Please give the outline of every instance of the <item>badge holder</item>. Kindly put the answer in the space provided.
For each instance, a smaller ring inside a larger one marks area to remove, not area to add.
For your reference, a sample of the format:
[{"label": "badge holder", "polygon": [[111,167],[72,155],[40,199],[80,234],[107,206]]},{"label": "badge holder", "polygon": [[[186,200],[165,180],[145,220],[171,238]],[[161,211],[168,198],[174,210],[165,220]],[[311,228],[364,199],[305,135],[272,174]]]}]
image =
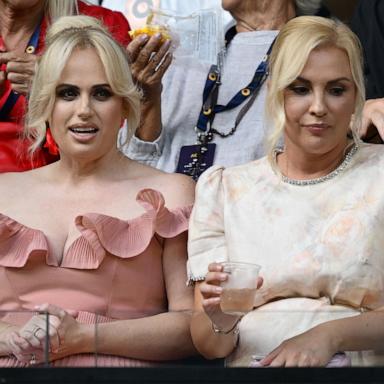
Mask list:
[{"label": "badge holder", "polygon": [[195,130],[197,133],[197,144],[184,146],[180,149],[180,154],[176,172],[184,174],[189,176],[196,181],[204,171],[213,165],[216,146],[216,144],[209,142],[214,138],[211,132],[198,132],[198,130],[195,126]]}]

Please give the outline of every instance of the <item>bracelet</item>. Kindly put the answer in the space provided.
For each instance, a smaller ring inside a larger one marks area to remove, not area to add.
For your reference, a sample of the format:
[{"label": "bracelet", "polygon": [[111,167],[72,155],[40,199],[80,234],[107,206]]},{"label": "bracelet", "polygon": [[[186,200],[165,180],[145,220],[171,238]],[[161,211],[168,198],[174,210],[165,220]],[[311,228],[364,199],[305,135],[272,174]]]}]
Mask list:
[{"label": "bracelet", "polygon": [[226,331],[219,327],[215,324],[212,321],[211,323],[213,332],[216,334],[222,334],[226,335],[232,333],[235,335],[238,335],[240,331],[238,324],[242,318],[241,316],[239,319],[237,319],[233,326],[228,330],[226,330]]}]

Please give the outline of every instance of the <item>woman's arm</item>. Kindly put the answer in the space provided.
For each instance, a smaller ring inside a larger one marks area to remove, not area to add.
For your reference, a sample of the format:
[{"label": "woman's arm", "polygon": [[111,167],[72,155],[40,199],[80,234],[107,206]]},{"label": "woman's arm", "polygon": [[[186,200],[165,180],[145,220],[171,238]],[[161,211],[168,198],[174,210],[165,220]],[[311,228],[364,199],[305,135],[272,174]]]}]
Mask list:
[{"label": "woman's arm", "polygon": [[141,35],[136,38],[128,45],[127,50],[131,63],[132,74],[143,92],[141,106],[141,118],[140,125],[136,131],[136,137],[143,141],[152,142],[158,138],[161,132],[161,105],[162,77],[171,63],[172,59],[172,55],[169,51],[171,40],[165,40],[162,44],[161,39],[161,34],[157,34],[151,37],[145,35]]},{"label": "woman's arm", "polygon": [[223,290],[219,285],[221,281],[225,281],[228,277],[227,273],[224,273],[222,265],[217,263],[211,263],[208,268],[209,271],[206,276],[204,282],[197,283],[195,289],[195,310],[191,324],[191,332],[194,343],[199,352],[208,359],[221,358],[228,356],[236,346],[238,338],[238,331],[237,324],[240,320],[240,317],[223,313],[220,307],[220,296]]},{"label": "woman's arm", "polygon": [[382,350],[384,341],[384,310],[377,310],[368,312],[352,317],[334,320],[323,323],[299,335],[285,341],[260,362],[262,365],[279,366],[325,366],[336,352],[343,351]]},{"label": "woman's arm", "polygon": [[121,148],[126,155],[131,158],[149,166],[156,167],[159,159],[162,153],[163,141],[161,106],[162,78],[172,60],[172,54],[169,52],[170,40],[161,43],[161,35],[155,35],[150,38],[146,35],[140,35],[129,44],[127,50],[131,63],[132,74],[142,91],[140,123],[136,130],[135,134],[130,138],[129,143],[122,143]]},{"label": "woman's arm", "polygon": [[318,326],[323,329],[325,333],[329,333],[330,337],[334,341],[337,351],[350,351],[373,350],[382,350],[384,343],[384,309],[380,309],[363,313],[357,316],[330,321]]},{"label": "woman's arm", "polygon": [[239,320],[232,316],[224,317],[224,313],[221,323],[223,325],[214,324],[225,332],[215,333],[213,329],[212,321],[211,319],[204,310],[202,304],[203,299],[200,290],[201,283],[197,283],[195,289],[195,309],[191,323],[191,332],[193,341],[197,349],[204,357],[208,359],[223,358],[227,356],[232,352],[236,345],[238,336],[235,323]]}]

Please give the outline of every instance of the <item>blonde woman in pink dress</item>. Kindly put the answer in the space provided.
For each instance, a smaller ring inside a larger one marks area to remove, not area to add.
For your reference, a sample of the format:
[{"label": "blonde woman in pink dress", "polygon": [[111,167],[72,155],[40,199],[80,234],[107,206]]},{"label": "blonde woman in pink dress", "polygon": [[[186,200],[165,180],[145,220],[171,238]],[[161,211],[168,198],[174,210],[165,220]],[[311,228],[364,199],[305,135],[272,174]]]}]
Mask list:
[{"label": "blonde woman in pink dress", "polygon": [[[325,366],[342,355],[344,364],[361,365],[383,365],[384,321],[384,146],[364,144],[357,137],[364,99],[364,86],[360,45],[356,36],[342,23],[317,17],[294,18],[284,26],[277,38],[271,55],[269,89],[267,105],[274,124],[269,156],[245,165],[230,168],[214,167],[207,171],[198,182],[195,206],[191,217],[189,252],[189,279],[195,282],[195,312],[191,325],[192,335],[196,348],[207,358],[226,357],[228,366]],[[218,283],[228,278],[220,262],[228,260],[259,263],[264,281],[255,298],[254,309],[243,317],[222,313],[220,306],[222,289]],[[278,147],[282,137],[285,146]]]},{"label": "blonde woman in pink dress", "polygon": [[[24,366],[44,361],[45,317],[38,312],[49,312],[50,332],[49,358],[55,366],[86,366],[95,364],[94,353],[98,354],[97,366],[141,366],[163,361],[176,360],[195,354],[189,331],[190,315],[193,304],[193,292],[185,286],[186,274],[185,266],[188,219],[193,201],[194,184],[187,177],[164,173],[128,159],[116,149],[117,133],[126,118],[131,132],[138,125],[140,96],[133,84],[125,52],[95,19],[84,16],[62,18],[53,25],[47,36],[47,49],[39,62],[29,101],[30,108],[27,118],[27,134],[35,140],[32,150],[38,148],[48,125],[60,150],[61,158],[55,163],[29,172],[2,174],[0,180],[0,366]],[[95,321],[98,323],[96,340]]]}]

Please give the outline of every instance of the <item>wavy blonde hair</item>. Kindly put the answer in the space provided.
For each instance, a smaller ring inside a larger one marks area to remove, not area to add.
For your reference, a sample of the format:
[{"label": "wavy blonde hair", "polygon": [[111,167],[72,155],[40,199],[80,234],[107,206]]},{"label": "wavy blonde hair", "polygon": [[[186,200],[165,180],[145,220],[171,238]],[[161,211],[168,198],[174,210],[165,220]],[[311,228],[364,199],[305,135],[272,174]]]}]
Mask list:
[{"label": "wavy blonde hair", "polygon": [[365,100],[365,91],[362,65],[363,61],[361,45],[356,35],[342,22],[315,16],[301,16],[291,20],[282,28],[276,40],[271,53],[269,64],[270,74],[268,91],[266,103],[266,116],[274,126],[274,130],[268,139],[268,155],[271,161],[276,144],[281,140],[285,126],[284,91],[301,73],[311,52],[318,47],[330,45],[344,50],[348,56],[353,79],[356,89],[355,111],[351,124],[352,133],[357,141],[362,111]]},{"label": "wavy blonde hair", "polygon": [[125,51],[113,38],[97,19],[87,16],[66,16],[53,23],[46,36],[46,50],[39,59],[35,76],[32,84],[28,106],[25,132],[27,137],[32,143],[30,150],[32,155],[45,139],[46,131],[46,123],[50,118],[56,98],[56,89],[63,70],[69,58],[76,49],[94,48],[103,64],[107,79],[112,91],[123,99],[123,114],[122,118],[126,118],[129,127],[128,140],[138,126],[140,111],[140,95],[134,84]]}]

